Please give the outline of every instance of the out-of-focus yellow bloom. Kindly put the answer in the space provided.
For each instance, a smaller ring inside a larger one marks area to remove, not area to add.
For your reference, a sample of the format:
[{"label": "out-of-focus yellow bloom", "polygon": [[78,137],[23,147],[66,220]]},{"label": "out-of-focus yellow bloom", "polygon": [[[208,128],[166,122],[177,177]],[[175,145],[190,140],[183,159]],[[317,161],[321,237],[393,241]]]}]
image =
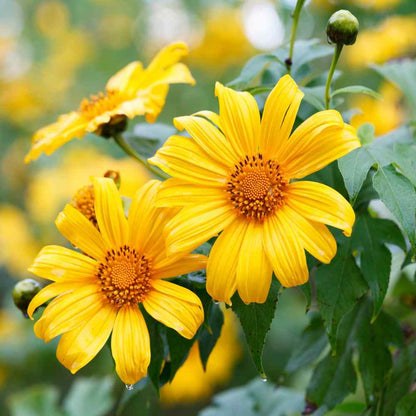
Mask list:
[{"label": "out-of-focus yellow bloom", "polygon": [[151,355],[149,334],[144,318],[139,308],[140,303],[152,317],[188,339],[192,339],[203,320],[204,314],[200,299],[191,291],[164,279],[174,277],[205,268],[206,256],[195,254],[168,255],[162,238],[164,226],[177,210],[156,208],[154,202],[160,182],[155,180],[150,181],[137,191],[132,201],[127,220],[119,193],[113,180],[106,178],[94,178],[95,211],[99,230],[73,206],[67,205],[55,221],[59,230],[81,253],[58,246],[47,246],[43,248],[29,269],[33,274],[54,282],[43,289],[33,298],[27,311],[30,318],[38,307],[54,297],[34,326],[35,334],[47,342],[61,334],[56,354],[59,361],[74,374],[91,361],[102,348],[111,334],[111,348],[118,375],[124,383],[130,386],[146,375]]},{"label": "out-of-focus yellow bloom", "polygon": [[205,27],[205,33],[202,42],[196,49],[192,51],[190,58],[192,62],[206,68],[207,66],[211,69],[224,70],[231,66],[235,65],[242,62],[253,53],[253,48],[249,42],[244,32],[243,24],[241,14],[239,8],[222,7],[216,6],[209,9],[204,19]]},{"label": "out-of-focus yellow bloom", "polygon": [[219,101],[219,114],[207,111],[174,119],[176,127],[187,131],[191,138],[176,135],[169,138],[149,161],[173,177],[164,182],[159,193],[157,202],[160,206],[184,208],[166,225],[166,242],[169,253],[193,250],[222,231],[212,247],[207,266],[206,291],[216,300],[230,303],[235,290],[246,304],[253,302],[264,303],[269,292],[273,271],[283,286],[288,287],[304,284],[309,278],[305,250],[324,263],[329,263],[337,252],[336,242],[327,225],[341,229],[349,237],[355,220],[354,212],[349,202],[333,189],[320,183],[300,180],[360,146],[355,129],[344,122],[340,114],[334,110],[321,111],[310,117],[291,133],[303,95],[291,76],[287,75],[280,79],[267,98],[261,120],[255,97],[246,92],[238,92],[217,83],[215,91]]},{"label": "out-of-focus yellow bloom", "polygon": [[368,122],[374,124],[376,136],[382,135],[398,127],[403,122],[405,117],[403,107],[401,103],[402,97],[400,90],[390,83],[384,83],[380,89],[380,93],[383,99],[382,101],[366,96],[354,97],[351,101],[351,106],[354,108],[358,108],[363,112],[360,114],[355,114],[351,119],[351,124],[356,128],[363,124]]},{"label": "out-of-focus yellow bloom", "polygon": [[4,204],[0,206],[0,264],[4,265],[17,279],[25,273],[28,266],[39,248],[30,232],[30,226],[22,211],[12,205]]},{"label": "out-of-focus yellow bloom", "polygon": [[362,8],[380,11],[386,10],[392,8],[402,2],[404,0],[312,0],[312,5],[316,5],[318,7],[327,9],[342,5],[345,6],[351,5],[355,5]]},{"label": "out-of-focus yellow bloom", "polygon": [[241,355],[241,348],[238,339],[237,325],[236,318],[230,309],[224,311],[224,325],[217,343],[210,356],[207,363],[206,372],[203,368],[199,353],[199,347],[197,341],[193,346],[186,361],[179,369],[171,383],[164,386],[161,390],[161,399],[163,404],[170,406],[177,404],[190,403],[205,399],[211,396],[219,386],[230,380],[234,368]]},{"label": "out-of-focus yellow bloom", "polygon": [[58,166],[44,169],[33,173],[27,188],[26,208],[35,222],[46,224],[52,223],[58,213],[76,192],[80,188],[89,183],[91,176],[102,176],[108,170],[119,171],[121,180],[120,193],[124,196],[132,198],[139,187],[143,185],[150,177],[146,169],[130,158],[116,159],[101,153],[91,147],[81,149],[71,149],[64,157]]},{"label": "out-of-focus yellow bloom", "polygon": [[377,27],[373,29],[361,31],[354,46],[345,50],[345,56],[348,63],[351,67],[358,68],[362,68],[371,63],[381,64],[390,59],[405,56],[408,52],[416,49],[416,38],[414,34],[416,31],[416,16],[395,16],[388,18]]},{"label": "out-of-focus yellow bloom", "polygon": [[82,101],[78,110],[59,117],[58,121],[39,130],[32,139],[32,147],[25,159],[26,164],[38,158],[42,152],[49,155],[68,141],[77,138],[81,138],[88,132],[95,132],[100,134],[105,126],[125,122],[126,117],[132,118],[138,115],[145,115],[148,122],[154,122],[163,107],[170,84],[175,83],[185,83],[194,84],[195,82],[187,67],[178,61],[188,53],[186,45],[182,43],[175,43],[168,46],[158,53],[145,70],[139,61],[131,63],[110,78],[106,86],[106,92]]},{"label": "out-of-focus yellow bloom", "polygon": [[132,39],[132,29],[134,22],[133,18],[126,14],[115,14],[111,13],[103,17],[101,21],[100,20],[99,31],[100,37],[104,44],[113,49],[120,49],[126,47],[131,43]]},{"label": "out-of-focus yellow bloom", "polygon": [[52,38],[59,35],[69,27],[69,11],[66,5],[62,1],[56,0],[48,0],[40,3],[35,12],[34,18],[39,31],[43,36]]}]

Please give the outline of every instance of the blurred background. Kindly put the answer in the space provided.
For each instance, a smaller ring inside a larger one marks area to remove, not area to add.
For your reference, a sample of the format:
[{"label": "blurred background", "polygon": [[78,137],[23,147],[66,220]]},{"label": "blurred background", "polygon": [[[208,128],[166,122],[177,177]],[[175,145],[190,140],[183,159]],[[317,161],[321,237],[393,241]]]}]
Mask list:
[{"label": "blurred background", "polygon": [[[56,342],[45,344],[33,335],[33,327],[12,304],[11,291],[16,281],[32,276],[25,270],[44,244],[66,244],[55,228],[53,219],[81,186],[88,184],[92,175],[102,175],[109,169],[120,171],[122,195],[129,196],[150,176],[135,161],[126,158],[112,141],[90,135],[81,141],[73,140],[49,157],[43,157],[28,166],[22,161],[29,149],[31,137],[37,129],[55,120],[58,115],[78,108],[81,99],[103,90],[108,78],[132,60],[142,60],[145,65],[160,48],[175,40],[183,40],[189,45],[190,53],[186,60],[197,82],[196,86],[172,86],[164,109],[157,121],[171,124],[173,117],[201,110],[218,110],[213,88],[216,80],[226,83],[238,75],[243,64],[254,55],[273,50],[289,41],[292,13],[296,0],[255,0],[233,1],[191,0],[127,0],[120,2],[109,0],[0,0],[0,352],[0,415],[26,415],[24,403],[42,392],[55,404],[63,401],[67,391],[74,395],[90,377],[94,377],[88,387],[106,390],[112,401],[124,400],[123,385],[113,377],[113,364],[108,347],[74,378],[55,358]],[[357,127],[371,120],[378,136],[399,126],[407,118],[400,91],[384,81],[367,67],[372,63],[382,63],[394,58],[416,55],[416,2],[412,0],[351,0],[347,1],[311,0],[302,12],[297,39],[319,38],[324,43],[326,20],[338,8],[349,8],[360,20],[360,31],[356,45],[345,48],[339,67],[345,73],[336,80],[338,86],[350,84],[366,85],[380,92],[383,101],[358,94],[344,104],[346,109],[354,109],[351,123]],[[194,350],[172,384],[161,391],[160,400],[150,386],[138,386],[120,414],[192,415],[208,405],[213,394],[224,389],[241,385],[258,376],[246,352],[238,324],[231,314],[226,313],[226,329],[208,363],[208,371],[204,374],[197,354]],[[279,302],[273,326],[266,343],[265,364],[271,381],[303,390],[310,374],[305,370],[290,379],[285,378],[284,369],[297,337],[308,322],[303,294],[297,290],[287,290]],[[330,63],[325,61],[322,66],[326,72]]]}]

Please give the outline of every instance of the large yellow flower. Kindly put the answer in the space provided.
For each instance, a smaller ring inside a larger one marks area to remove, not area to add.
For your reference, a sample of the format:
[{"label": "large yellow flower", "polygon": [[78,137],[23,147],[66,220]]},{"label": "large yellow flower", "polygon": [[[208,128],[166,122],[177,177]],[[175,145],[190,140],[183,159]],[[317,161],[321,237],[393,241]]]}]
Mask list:
[{"label": "large yellow flower", "polygon": [[94,182],[95,200],[95,209],[99,230],[71,205],[67,205],[56,221],[58,229],[72,244],[82,250],[84,254],[58,246],[48,246],[42,249],[29,270],[38,276],[54,281],[35,296],[28,308],[30,318],[38,306],[53,298],[34,327],[35,334],[47,342],[62,333],[57,350],[57,358],[67,368],[74,373],[91,361],[104,345],[112,332],[111,347],[118,375],[125,384],[133,384],[145,375],[150,361],[150,343],[148,331],[142,314],[138,306],[140,302],[151,316],[187,338],[192,338],[203,320],[203,310],[199,298],[189,290],[163,279],[205,268],[206,256],[185,253],[167,256],[161,230],[177,210],[155,208],[154,201],[161,182],[150,181],[138,190],[131,203],[128,220],[124,214],[121,199],[113,180],[105,178],[96,178]]},{"label": "large yellow flower", "polygon": [[138,115],[145,115],[148,122],[154,122],[163,107],[170,84],[175,83],[185,83],[194,84],[195,82],[187,67],[178,61],[188,53],[186,45],[182,43],[174,43],[163,49],[152,61],[147,68],[143,69],[142,64],[137,61],[131,63],[110,78],[106,86],[106,91],[81,102],[79,109],[61,116],[58,121],[39,130],[32,139],[32,147],[25,159],[26,163],[38,158],[42,152],[49,154],[73,138],[81,138],[88,132],[102,133],[104,127],[112,124],[124,123],[127,117],[132,118]]},{"label": "large yellow flower", "polygon": [[190,116],[175,118],[177,128],[185,128],[192,137],[172,136],[150,161],[173,176],[161,186],[157,202],[161,207],[185,206],[166,226],[168,251],[173,252],[190,251],[223,230],[213,246],[207,266],[207,291],[216,300],[231,303],[230,299],[236,289],[245,303],[265,301],[269,290],[273,270],[284,287],[304,284],[309,279],[304,249],[323,262],[328,263],[336,253],[336,242],[325,224],[341,229],[349,236],[355,219],[354,210],[341,195],[331,188],[319,183],[298,180],[322,168],[329,163],[360,146],[354,128],[344,123],[340,114],[333,110],[322,111],[310,117],[290,135],[303,94],[289,76],[284,76],[270,94],[266,102],[261,123],[256,100],[247,92],[236,92],[217,83],[216,94],[219,99],[219,115],[206,111]]}]

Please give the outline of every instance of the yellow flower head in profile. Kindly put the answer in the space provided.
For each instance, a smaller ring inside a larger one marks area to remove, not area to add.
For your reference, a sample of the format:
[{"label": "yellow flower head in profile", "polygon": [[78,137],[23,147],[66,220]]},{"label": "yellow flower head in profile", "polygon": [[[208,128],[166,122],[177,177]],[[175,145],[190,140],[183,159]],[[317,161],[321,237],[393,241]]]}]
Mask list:
[{"label": "yellow flower head in profile", "polygon": [[131,204],[127,220],[124,214],[121,198],[113,180],[106,178],[96,178],[94,182],[95,210],[99,230],[83,215],[71,205],[67,205],[55,221],[59,231],[76,247],[82,250],[83,254],[60,246],[47,246],[42,249],[28,271],[54,282],[39,292],[33,299],[28,308],[28,316],[32,316],[37,307],[54,297],[34,326],[35,334],[47,342],[58,335],[62,335],[57,348],[57,359],[74,374],[91,361],[104,345],[111,334],[111,347],[117,373],[124,383],[133,384],[146,375],[151,353],[149,335],[139,304],[155,319],[172,328],[186,338],[192,338],[203,321],[203,310],[199,298],[189,290],[169,282],[164,279],[204,268],[206,263],[206,256],[184,253],[167,256],[162,231],[167,222],[177,210],[156,208],[154,204],[155,196],[160,186],[160,181],[150,181],[138,190]]},{"label": "yellow flower head in profile", "polygon": [[131,118],[140,115],[145,115],[148,122],[154,122],[162,109],[169,89],[169,84],[176,83],[185,83],[194,84],[195,82],[187,67],[178,61],[188,53],[186,45],[182,43],[175,43],[168,46],[159,52],[145,70],[139,61],[131,63],[114,75],[107,83],[105,92],[82,101],[78,110],[61,116],[58,121],[39,130],[32,139],[32,147],[25,159],[26,164],[38,158],[42,152],[49,155],[62,145],[74,138],[81,138],[88,132],[92,132],[105,135],[106,127],[125,123],[126,117]]},{"label": "yellow flower head in profile", "polygon": [[305,121],[291,134],[296,116],[303,94],[289,75],[281,78],[267,99],[261,121],[256,101],[249,93],[235,91],[217,83],[216,91],[219,101],[219,115],[206,111],[175,119],[177,128],[185,128],[192,137],[172,136],[150,161],[174,177],[162,184],[158,196],[157,205],[169,207],[185,206],[166,226],[168,252],[187,252],[223,231],[212,247],[207,266],[207,291],[215,300],[229,302],[236,289],[245,303],[266,301],[273,271],[283,286],[287,287],[304,284],[308,279],[308,271],[304,249],[323,262],[329,263],[337,251],[336,241],[325,224],[344,230],[345,235],[350,235],[355,218],[353,209],[341,195],[331,188],[319,183],[298,180],[322,168],[360,145],[354,128],[344,123],[340,114],[333,110],[318,112]]}]

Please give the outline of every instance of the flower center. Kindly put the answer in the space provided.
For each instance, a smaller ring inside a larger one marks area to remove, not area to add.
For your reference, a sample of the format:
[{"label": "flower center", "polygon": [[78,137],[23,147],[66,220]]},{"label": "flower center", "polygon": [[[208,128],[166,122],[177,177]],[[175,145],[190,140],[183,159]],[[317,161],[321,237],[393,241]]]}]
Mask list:
[{"label": "flower center", "polygon": [[95,202],[94,191],[93,185],[86,185],[79,189],[72,199],[71,205],[83,214],[89,221],[93,223],[94,226],[98,228],[97,221],[95,213],[95,209],[94,202]]},{"label": "flower center", "polygon": [[232,173],[228,183],[227,190],[234,208],[241,214],[248,218],[253,218],[262,221],[266,217],[284,204],[284,189],[289,182],[282,175],[279,164],[271,160],[263,160],[263,155],[259,154],[251,157],[246,156],[245,159],[235,166],[235,171]]},{"label": "flower center", "polygon": [[126,98],[123,94],[118,91],[112,90],[108,90],[104,93],[101,92],[97,95],[91,96],[89,100],[85,98],[81,103],[78,111],[89,121],[102,114],[108,111],[113,110],[126,100]]},{"label": "flower center", "polygon": [[101,285],[101,289],[104,293],[111,304],[119,307],[137,304],[143,301],[146,295],[151,290],[151,260],[144,255],[138,254],[135,249],[126,245],[116,250],[108,251],[104,262],[99,263],[97,272],[97,276]]}]

